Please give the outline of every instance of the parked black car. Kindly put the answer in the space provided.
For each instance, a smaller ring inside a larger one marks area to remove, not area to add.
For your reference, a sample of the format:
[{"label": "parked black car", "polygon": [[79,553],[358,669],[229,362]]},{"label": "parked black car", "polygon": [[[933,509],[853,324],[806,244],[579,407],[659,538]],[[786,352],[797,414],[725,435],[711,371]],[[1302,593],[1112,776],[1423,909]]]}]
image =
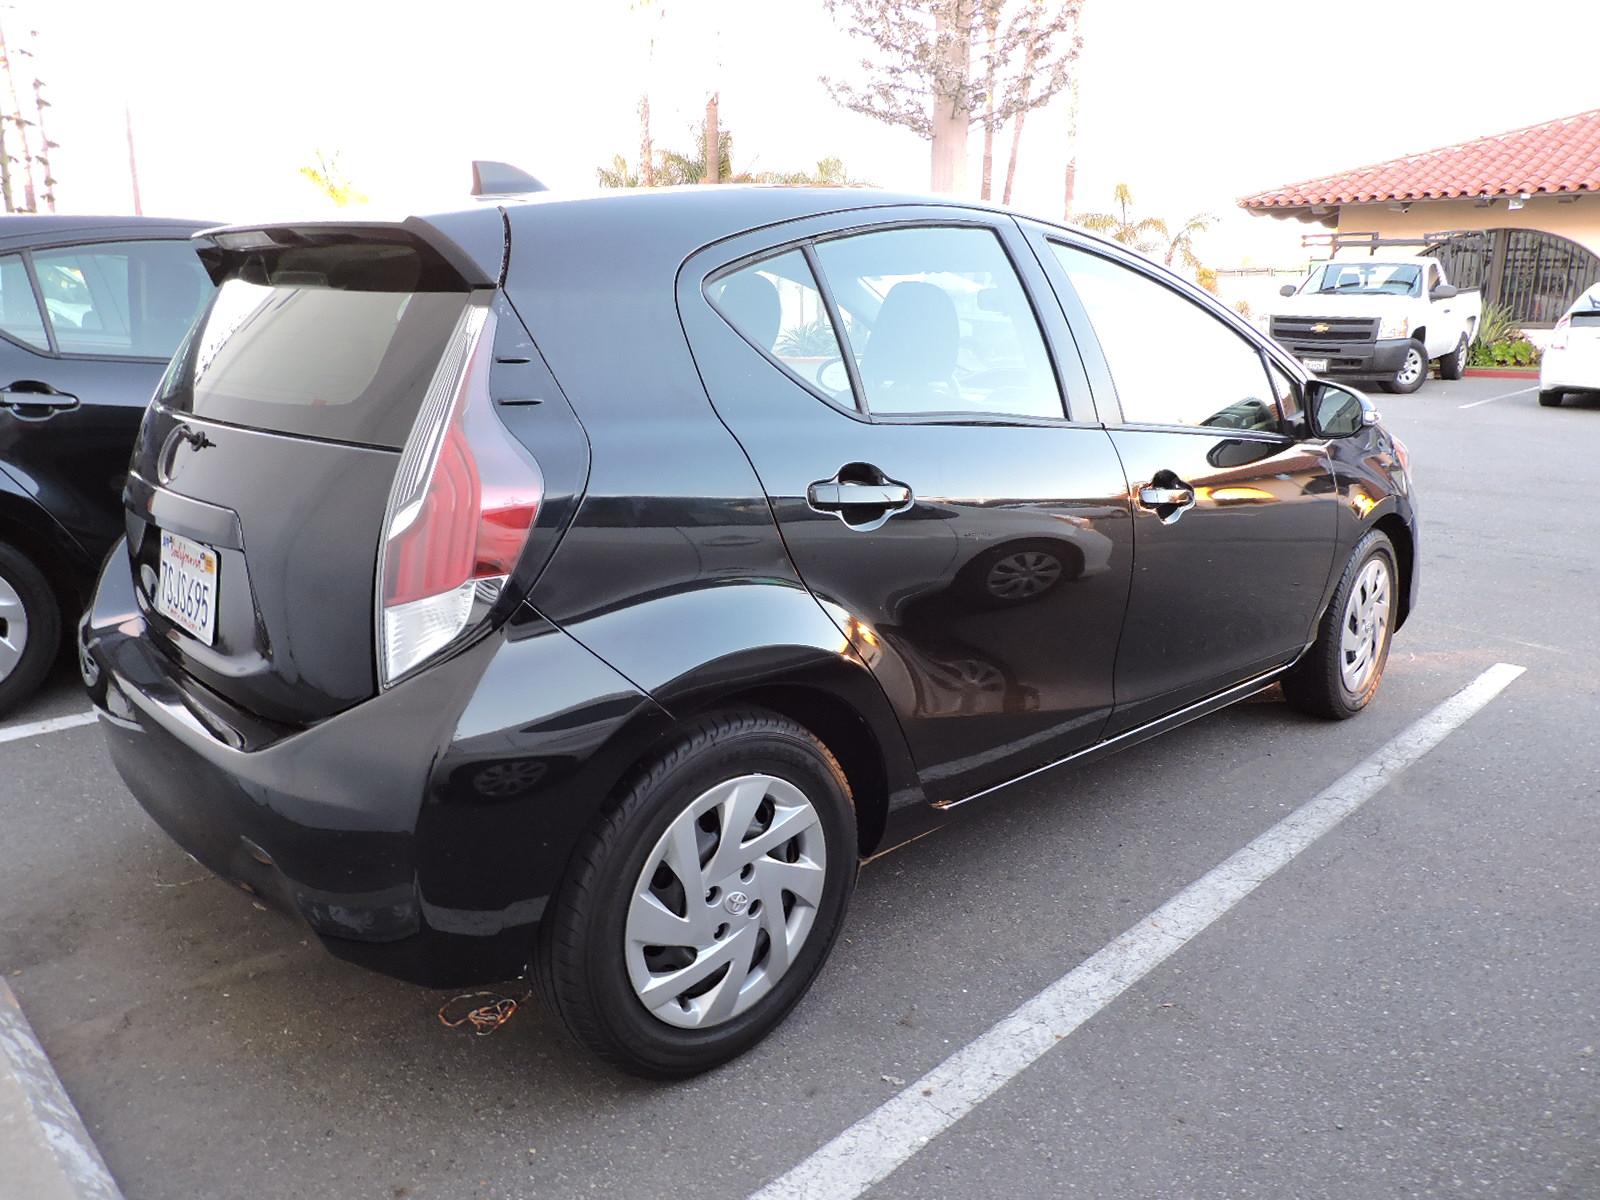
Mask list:
[{"label": "parked black car", "polygon": [[22,700],[42,682],[60,647],[62,635],[84,608],[103,557],[123,531],[122,482],[139,422],[174,349],[213,289],[187,238],[205,223],[137,218],[15,215],[0,218],[0,713]]},{"label": "parked black car", "polygon": [[859,861],[939,823],[957,807],[1054,766],[1125,747],[1281,681],[1292,704],[1336,718],[1368,704],[1417,589],[1416,523],[1404,452],[1358,393],[1319,381],[1209,297],[1111,242],[1004,212],[867,192],[722,187],[541,201],[396,223],[221,229],[197,239],[218,291],[144,420],[128,481],[126,553],[110,556],[82,631],[83,666],[118,770],[153,817],[210,868],[301,915],[336,955],[438,987],[509,978],[531,964],[547,999],[578,1038],[614,1063],[648,1076],[688,1075],[741,1053],[780,1021],[817,973],[839,929]]}]

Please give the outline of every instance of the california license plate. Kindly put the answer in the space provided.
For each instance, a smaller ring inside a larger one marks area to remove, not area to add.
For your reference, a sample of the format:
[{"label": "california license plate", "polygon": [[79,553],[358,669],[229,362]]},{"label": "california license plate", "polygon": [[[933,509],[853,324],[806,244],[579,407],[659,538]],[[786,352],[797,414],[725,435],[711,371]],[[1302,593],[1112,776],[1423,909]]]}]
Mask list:
[{"label": "california license plate", "polygon": [[1324,358],[1307,358],[1302,360],[1304,365],[1307,370],[1313,373],[1323,373],[1327,371],[1328,367],[1328,359]]},{"label": "california license plate", "polygon": [[167,531],[161,531],[159,572],[156,606],[159,613],[207,645],[214,643],[219,574],[218,553],[205,545]]}]

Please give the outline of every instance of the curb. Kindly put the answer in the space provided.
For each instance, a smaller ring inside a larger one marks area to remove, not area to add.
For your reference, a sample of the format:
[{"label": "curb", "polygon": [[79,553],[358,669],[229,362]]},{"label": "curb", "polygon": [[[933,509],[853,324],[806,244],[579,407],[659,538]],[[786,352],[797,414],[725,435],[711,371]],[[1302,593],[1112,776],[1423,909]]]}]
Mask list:
[{"label": "curb", "polygon": [[7,983],[0,979],[0,1182],[0,1195],[31,1200],[123,1200],[122,1196]]},{"label": "curb", "polygon": [[1538,369],[1528,370],[1512,368],[1484,367],[1468,367],[1465,373],[1467,377],[1478,377],[1528,379],[1537,382],[1539,375]]}]

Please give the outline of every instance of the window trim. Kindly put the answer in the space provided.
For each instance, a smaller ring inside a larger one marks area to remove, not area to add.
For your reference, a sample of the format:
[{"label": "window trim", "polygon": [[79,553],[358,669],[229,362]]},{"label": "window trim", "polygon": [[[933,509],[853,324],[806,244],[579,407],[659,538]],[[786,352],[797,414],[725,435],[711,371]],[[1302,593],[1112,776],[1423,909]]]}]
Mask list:
[{"label": "window trim", "polygon": [[[1084,324],[1110,395],[1106,398],[1115,415],[1115,420],[1104,420],[1106,429],[1189,433],[1278,442],[1298,440],[1292,429],[1293,423],[1278,400],[1269,373],[1271,365],[1279,365],[1295,387],[1297,398],[1304,390],[1303,368],[1289,369],[1284,359],[1263,342],[1259,333],[1196,288],[1174,275],[1168,280],[1126,252],[1105,252],[1111,248],[1063,235],[1065,231],[1051,231],[1041,235],[1072,301],[1073,310],[1066,315],[1076,337],[1078,323]],[[1088,311],[1067,270],[1050,248],[1054,245],[1098,257],[1176,295],[1236,335],[1245,347],[1255,352],[1278,417],[1279,430],[1221,429],[1206,425],[1141,422],[1127,419],[1110,363]]]},{"label": "window trim", "polygon": [[[45,304],[33,259],[35,253],[131,243],[166,242],[190,244],[190,237],[176,237],[128,236],[31,244],[24,249],[9,252],[0,247],[0,257],[7,253],[18,253],[24,258],[50,344],[49,350],[26,346],[0,331],[0,335],[33,352],[66,362],[166,363],[172,356],[122,354],[97,354],[61,349],[54,328],[54,323]],[[215,291],[216,285],[212,280],[211,286]]]},{"label": "window trim", "polygon": [[[695,273],[685,283],[729,329],[793,382],[838,413],[865,424],[978,425],[1032,427],[1104,428],[1094,402],[1094,385],[1080,351],[1077,373],[1065,371],[1061,359],[1067,348],[1057,346],[1039,289],[1052,283],[1034,255],[1034,266],[1042,279],[1035,281],[1019,259],[1010,237],[1020,237],[1028,250],[1028,237],[1008,214],[930,204],[908,204],[850,209],[801,217],[783,224],[803,224],[813,231],[767,244]],[[712,301],[706,291],[710,284],[742,268],[799,248],[813,264],[809,248],[821,242],[892,230],[945,227],[982,229],[996,239],[1024,292],[1051,367],[1061,411],[1060,417],[1009,413],[982,413],[969,410],[907,414],[872,414],[857,380],[847,336],[842,333],[832,292],[817,263],[811,266],[815,281],[830,306],[830,322],[852,378],[852,394],[859,407],[851,410],[800,378],[742,333]],[[724,241],[740,243],[771,233],[773,229],[751,229]],[[1078,403],[1092,414],[1084,418],[1072,417],[1074,390],[1083,393]],[[687,266],[718,248],[714,242],[692,256]],[[816,231],[817,223],[843,219],[850,223]],[[1061,335],[1076,339],[1070,323],[1061,319]],[[916,215],[882,215],[916,209]]]}]

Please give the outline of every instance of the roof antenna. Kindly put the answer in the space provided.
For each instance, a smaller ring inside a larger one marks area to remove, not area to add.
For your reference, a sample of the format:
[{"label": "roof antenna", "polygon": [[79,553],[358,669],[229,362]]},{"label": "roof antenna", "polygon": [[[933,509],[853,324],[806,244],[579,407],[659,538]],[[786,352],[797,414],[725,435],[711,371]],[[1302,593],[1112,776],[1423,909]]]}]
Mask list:
[{"label": "roof antenna", "polygon": [[471,195],[479,197],[501,195],[511,195],[547,191],[546,185],[524,171],[507,163],[489,160],[474,160],[472,164],[473,179]]}]

